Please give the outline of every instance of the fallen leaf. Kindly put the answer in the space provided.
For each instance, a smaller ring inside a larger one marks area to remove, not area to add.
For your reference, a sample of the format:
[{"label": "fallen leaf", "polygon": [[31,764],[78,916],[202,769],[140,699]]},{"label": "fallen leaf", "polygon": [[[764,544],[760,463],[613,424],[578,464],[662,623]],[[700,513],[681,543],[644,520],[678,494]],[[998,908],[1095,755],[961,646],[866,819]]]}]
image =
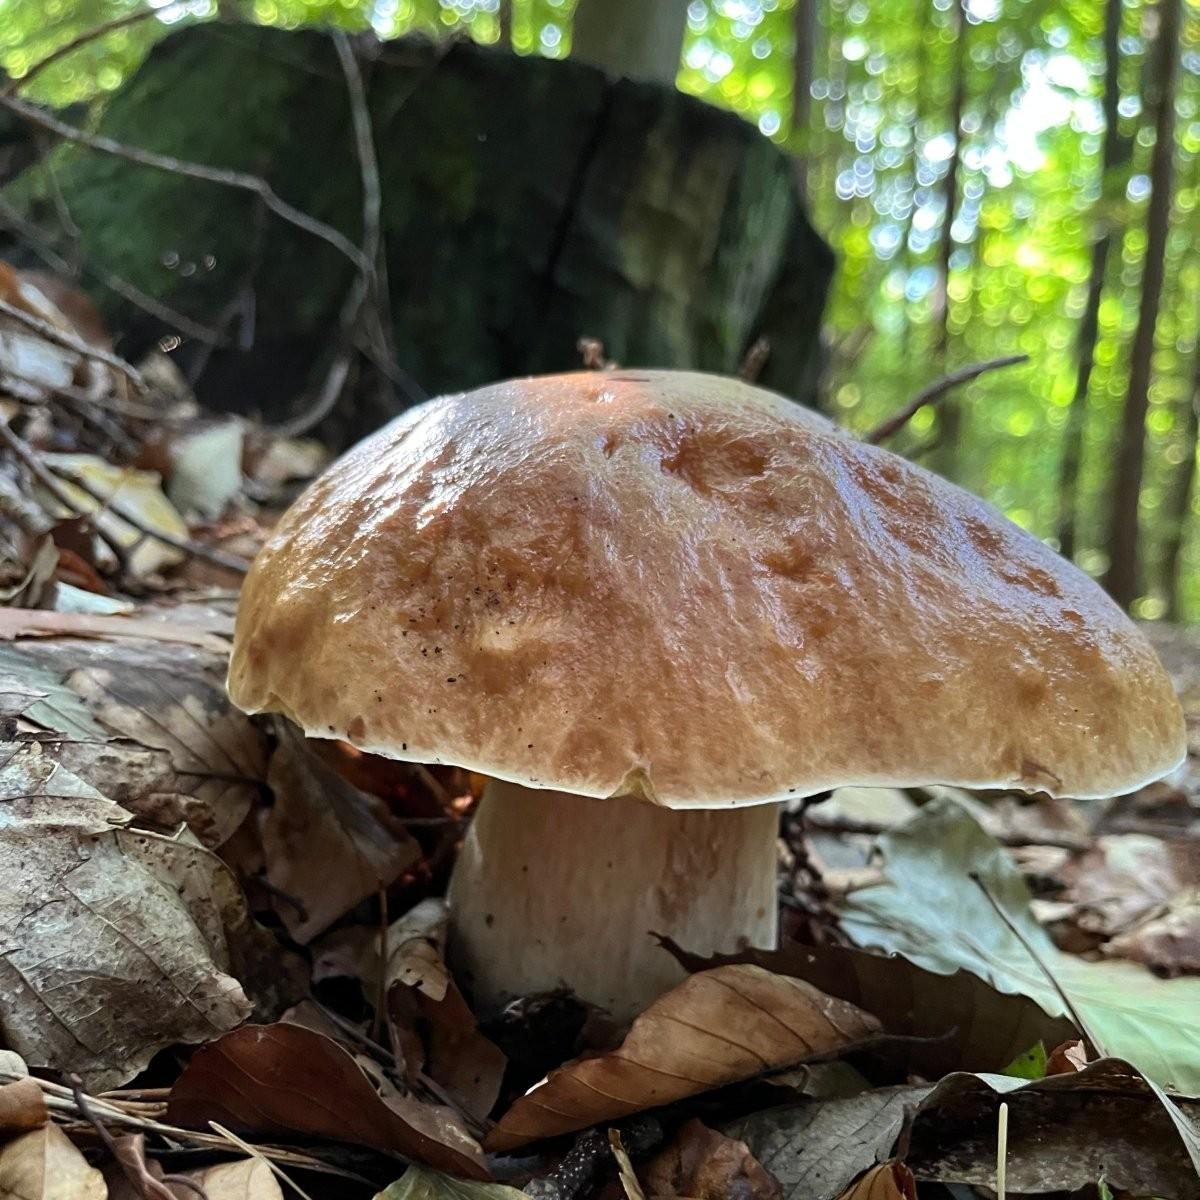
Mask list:
[{"label": "fallen leaf", "polygon": [[424,1074],[441,1086],[460,1107],[479,1122],[485,1119],[497,1101],[507,1060],[500,1049],[480,1032],[476,1018],[444,965],[444,952],[448,912],[444,900],[432,898],[423,901],[389,928],[388,944],[391,948],[386,971],[386,996],[389,1029],[396,1054],[404,1061],[409,1085],[416,1086]]},{"label": "fallen leaf", "polygon": [[301,1134],[347,1141],[398,1154],[475,1179],[489,1178],[480,1148],[451,1109],[424,1104],[410,1097],[381,1097],[352,1057],[332,1039],[298,1025],[282,1023],[269,1026],[245,1026],[198,1049],[172,1088],[168,1106],[169,1120],[188,1128],[204,1128],[213,1120],[239,1131],[257,1134]]},{"label": "fallen leaf", "polygon": [[184,821],[209,847],[220,845],[233,834],[264,790],[267,753],[265,734],[254,722],[232,706],[223,688],[227,656],[192,646],[167,645],[147,637],[98,642],[62,637],[0,647],[0,679],[11,673],[43,696],[21,706],[31,732],[44,731],[60,738],[45,748],[65,767],[144,820],[169,829]]},{"label": "fallen leaf", "polygon": [[1141,921],[1104,945],[1101,950],[1106,956],[1139,962],[1161,976],[1200,975],[1200,889],[1194,888],[1179,894],[1162,909],[1150,913]]},{"label": "fallen leaf", "polygon": [[220,517],[227,507],[242,491],[243,481],[241,467],[245,426],[241,419],[231,418],[215,422],[210,421],[186,433],[177,432],[170,445],[171,472],[167,486],[167,497],[179,511],[212,520]]},{"label": "fallen leaf", "polygon": [[275,802],[263,822],[262,839],[267,878],[274,889],[302,905],[280,901],[275,910],[293,938],[304,945],[359,903],[395,882],[421,855],[419,844],[399,824],[391,820],[385,802],[352,786],[308,747],[302,734],[282,720],[278,723],[279,739],[267,772]]},{"label": "fallen leaf", "polygon": [[977,975],[961,969],[949,975],[928,970],[899,955],[883,955],[849,947],[788,944],[778,951],[751,950],[731,955],[696,957],[664,938],[664,945],[691,972],[726,964],[751,963],[778,974],[806,980],[820,991],[847,1001],[879,1018],[886,1032],[908,1040],[887,1048],[890,1058],[928,1078],[936,1078],[952,1070],[1001,1071],[1038,1041],[1054,1046],[1075,1034],[1070,1021],[1046,1014],[1034,1001],[1019,995],[1000,993]]},{"label": "fallen leaf", "polygon": [[[75,511],[70,511],[53,495],[39,487],[39,497],[56,519],[64,519],[84,513],[92,515],[98,528],[128,551],[128,570],[135,577],[142,578],[183,562],[186,555],[178,549],[144,533],[118,516],[116,510],[125,512],[149,529],[177,539],[187,539],[189,531],[182,517],[163,493],[159,473],[113,465],[94,455],[79,453],[55,453],[42,455],[44,463],[56,473],[61,472],[58,484]],[[105,499],[102,503],[74,482],[76,477]]]},{"label": "fallen leaf", "polygon": [[589,1127],[849,1047],[879,1034],[878,1021],[847,1002],[829,997],[805,982],[777,975],[751,965],[722,966],[688,977],[637,1017],[623,1043],[613,1052],[565,1064],[512,1105],[486,1139],[488,1150],[509,1150],[536,1140]]},{"label": "fallen leaf", "polygon": [[709,1128],[693,1118],[681,1128],[672,1143],[655,1157],[641,1172],[642,1182],[649,1197],[687,1197],[693,1200],[781,1200],[782,1190],[779,1182],[754,1156],[745,1143]]},{"label": "fallen leaf", "polygon": [[[1197,1194],[1197,1177],[1169,1116],[1135,1068],[1118,1060],[1105,1058],[1071,1074],[1054,1075],[1029,1083],[994,1075],[951,1074],[928,1091],[915,1115],[906,1161],[918,1180],[994,1188],[998,1108],[1002,1099],[1009,1106],[1007,1180],[1010,1194],[1078,1191],[1104,1176],[1113,1187],[1133,1195],[1190,1198]],[[1200,1105],[1190,1103],[1184,1113],[1190,1120],[1200,1113]]]},{"label": "fallen leaf", "polygon": [[226,868],[204,849],[124,829],[130,814],[46,756],[35,743],[0,745],[0,1021],[0,1037],[32,1065],[79,1073],[91,1087],[111,1087],[132,1077],[165,1045],[205,1040],[244,1021],[250,1009],[238,983],[229,974],[221,924],[230,904],[241,904]]},{"label": "fallen leaf", "polygon": [[103,1177],[99,1171],[89,1166],[83,1156],[56,1124],[50,1123],[37,1130],[21,1135],[0,1148],[0,1200],[105,1200],[107,1192]]},{"label": "fallen leaf", "polygon": [[41,1128],[50,1119],[42,1089],[34,1079],[26,1078],[0,1086],[0,1134],[9,1135]]},{"label": "fallen leaf", "polygon": [[913,1174],[904,1163],[894,1160],[890,1160],[869,1170],[842,1193],[842,1200],[916,1200],[917,1194]]},{"label": "fallen leaf", "polygon": [[[182,1173],[181,1178],[189,1180],[201,1189],[206,1200],[283,1200],[283,1193],[277,1178],[265,1159],[247,1158]],[[198,1193],[185,1185],[172,1182],[167,1186],[179,1200],[194,1200]]]},{"label": "fallen leaf", "polygon": [[1062,1044],[1054,1049],[1046,1059],[1043,1075],[1071,1074],[1083,1070],[1088,1064],[1088,1057],[1082,1041],[1077,1039]]},{"label": "fallen leaf", "polygon": [[[1118,961],[1090,962],[1060,952],[1030,913],[1028,889],[1012,859],[955,802],[942,798],[929,802],[909,823],[880,837],[886,883],[851,894],[845,901],[841,927],[859,945],[900,953],[928,970],[949,975],[962,968],[971,971],[1000,992],[1029,996],[1049,1015],[1066,1015],[1061,996],[1029,953],[1031,947],[1072,1000],[1107,1053],[1132,1061],[1151,1079],[1186,1094],[1200,1093],[1200,1029],[1193,1017],[1200,1008],[1200,979],[1159,980],[1136,964]],[[978,877],[1020,933],[1020,937],[1000,918],[972,875]]]},{"label": "fallen leaf", "polygon": [[1143,835],[1126,834],[1101,836],[1089,850],[1070,859],[1057,873],[1064,889],[1058,898],[1074,906],[1072,919],[1082,930],[1106,939],[1121,934],[1189,889],[1200,889],[1200,841],[1167,839]]},{"label": "fallen leaf", "polygon": [[746,1143],[759,1162],[779,1180],[785,1200],[833,1200],[852,1184],[854,1179],[890,1157],[903,1127],[932,1088],[925,1086],[903,1086],[871,1090],[854,1097],[804,1102],[756,1113],[723,1126],[725,1133]]},{"label": "fallen leaf", "polygon": [[529,1200],[523,1191],[501,1184],[467,1181],[424,1167],[414,1165],[409,1167],[401,1178],[376,1195],[375,1200]]}]

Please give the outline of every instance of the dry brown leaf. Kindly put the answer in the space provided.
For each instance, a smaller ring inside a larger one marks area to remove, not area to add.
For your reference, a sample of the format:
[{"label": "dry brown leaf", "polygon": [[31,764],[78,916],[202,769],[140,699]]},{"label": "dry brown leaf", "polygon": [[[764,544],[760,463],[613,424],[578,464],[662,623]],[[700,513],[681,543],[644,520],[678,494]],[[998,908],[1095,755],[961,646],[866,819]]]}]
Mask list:
[{"label": "dry brown leaf", "polygon": [[1059,1045],[1047,1056],[1045,1075],[1071,1074],[1083,1070],[1088,1064],[1087,1053],[1081,1041],[1077,1039]]},{"label": "dry brown leaf", "polygon": [[917,1194],[913,1174],[903,1162],[891,1160],[880,1164],[868,1171],[847,1188],[841,1195],[840,1200],[916,1200]]},{"label": "dry brown leaf", "polygon": [[395,1051],[405,1064],[409,1085],[417,1085],[422,1072],[435,1081],[468,1113],[479,1121],[487,1117],[498,1097],[507,1061],[502,1051],[479,1031],[477,1020],[445,967],[443,959],[448,912],[444,901],[430,897],[392,925],[389,931],[390,953],[386,971],[388,1025]]},{"label": "dry brown leaf", "polygon": [[1061,899],[1074,905],[1073,921],[1080,929],[1103,938],[1111,938],[1127,930],[1189,889],[1200,887],[1200,842],[1188,840],[1172,841],[1140,834],[1101,836],[1090,850],[1071,859],[1058,874],[1065,887]]},{"label": "dry brown leaf", "polygon": [[610,1053],[566,1064],[522,1097],[506,1112],[485,1142],[489,1150],[509,1150],[540,1139],[582,1129],[851,1046],[879,1034],[879,1021],[851,1004],[825,995],[803,981],[773,974],[753,965],[723,966],[691,976],[656,1001],[635,1020],[622,1045]]},{"label": "dry brown leaf", "polygon": [[229,703],[224,688],[226,656],[194,647],[169,645],[147,638],[102,642],[59,638],[0,647],[0,667],[48,694],[44,703],[30,703],[22,715],[27,720],[64,739],[51,751],[57,760],[113,800],[161,828],[173,828],[183,819],[208,847],[220,845],[235,831],[263,790],[266,771],[266,737],[262,730]]},{"label": "dry brown leaf", "polygon": [[26,1078],[0,1086],[0,1134],[8,1135],[26,1132],[40,1128],[50,1119],[42,1089],[34,1079]]},{"label": "dry brown leaf", "polygon": [[489,1179],[481,1150],[452,1109],[424,1104],[410,1097],[381,1097],[354,1059],[332,1039],[298,1025],[284,1023],[268,1026],[246,1026],[213,1041],[196,1052],[173,1087],[168,1106],[170,1121],[188,1127],[205,1129],[211,1120],[251,1134],[302,1134],[352,1142],[395,1153],[468,1178]]},{"label": "dry brown leaf", "polygon": [[198,846],[125,830],[129,814],[53,761],[35,744],[0,744],[0,880],[0,1037],[32,1065],[79,1072],[93,1088],[111,1087],[133,1076],[166,1044],[203,1041],[244,1021],[250,1008],[237,981],[230,976],[223,929],[241,914],[239,894],[222,863]]},{"label": "dry brown leaf", "polygon": [[295,904],[281,899],[275,909],[295,941],[306,943],[363,900],[391,884],[421,856],[420,846],[402,827],[391,820],[385,802],[352,786],[312,751],[295,727],[279,722],[279,741],[269,766],[268,779],[275,801],[263,824],[262,841],[268,882],[281,894],[298,902],[305,909],[302,915]]},{"label": "dry brown leaf", "polygon": [[107,1190],[102,1174],[88,1165],[83,1156],[57,1125],[48,1124],[40,1129],[22,1135],[4,1145],[0,1152],[0,1200],[106,1200]]},{"label": "dry brown leaf", "polygon": [[647,1194],[654,1200],[670,1197],[687,1197],[696,1200],[780,1200],[782,1192],[779,1182],[754,1156],[745,1143],[709,1128],[693,1118],[682,1127],[673,1142],[648,1164],[641,1176]]},{"label": "dry brown leaf", "polygon": [[1140,962],[1161,976],[1170,977],[1200,974],[1200,886],[1179,893],[1164,907],[1154,911],[1102,947],[1104,955]]},{"label": "dry brown leaf", "polygon": [[[207,1200],[283,1200],[283,1193],[279,1183],[266,1160],[250,1157],[197,1170],[185,1172],[181,1175],[202,1189]],[[179,1183],[169,1183],[170,1191],[181,1200],[196,1200],[197,1191]]]}]

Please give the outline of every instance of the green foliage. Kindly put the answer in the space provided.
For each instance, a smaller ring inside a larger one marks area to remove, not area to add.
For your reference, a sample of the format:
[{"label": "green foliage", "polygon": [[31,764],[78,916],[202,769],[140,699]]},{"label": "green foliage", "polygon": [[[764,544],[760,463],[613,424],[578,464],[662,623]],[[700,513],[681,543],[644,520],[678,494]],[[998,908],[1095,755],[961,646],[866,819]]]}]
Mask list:
[{"label": "green foliage", "polygon": [[[794,0],[692,0],[680,87],[733,110],[807,157],[810,207],[840,260],[835,293],[827,317],[827,404],[834,416],[856,430],[869,428],[944,370],[1014,352],[1029,353],[1031,365],[990,374],[961,391],[965,416],[956,476],[1034,532],[1052,539],[1060,509],[1059,474],[1068,409],[1074,390],[1078,328],[1086,297],[1091,241],[1105,227],[1114,232],[1089,397],[1079,489],[1078,562],[1095,575],[1101,574],[1112,455],[1127,379],[1129,346],[1140,296],[1151,133],[1143,101],[1146,49],[1156,27],[1156,0],[1124,0],[1121,40],[1122,131],[1132,145],[1131,159],[1101,180],[1104,5],[1094,0],[966,0],[966,97],[948,298],[949,342],[943,357],[937,350],[938,240],[946,218],[942,186],[956,142],[949,121],[954,84],[954,0],[818,0],[810,129],[792,129]],[[1177,92],[1177,185],[1148,424],[1148,460],[1142,498],[1145,587],[1134,611],[1149,618],[1165,611],[1172,581],[1164,577],[1170,486],[1193,447],[1184,414],[1192,398],[1200,304],[1200,4],[1184,0],[1182,64]],[[497,0],[188,0],[167,11],[173,19],[204,19],[219,5],[259,21],[290,25],[319,21],[376,28],[385,37],[416,29],[434,36],[460,32],[489,43],[501,36]],[[131,0],[0,0],[0,61],[15,75],[77,33],[126,10]],[[59,103],[113,88],[165,26],[155,19],[90,44],[39,78],[33,93]],[[514,49],[559,57],[569,51],[572,0],[512,0]],[[1200,495],[1189,503],[1181,574],[1185,616],[1200,617]],[[926,409],[900,437],[896,448],[917,454],[937,428],[937,415]]]}]

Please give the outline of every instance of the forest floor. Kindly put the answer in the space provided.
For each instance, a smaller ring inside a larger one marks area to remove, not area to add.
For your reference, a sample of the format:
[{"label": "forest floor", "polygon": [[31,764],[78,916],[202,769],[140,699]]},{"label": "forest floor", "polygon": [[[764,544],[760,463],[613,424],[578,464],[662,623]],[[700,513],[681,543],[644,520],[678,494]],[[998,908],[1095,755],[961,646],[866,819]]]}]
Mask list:
[{"label": "forest floor", "polygon": [[66,293],[0,265],[0,495],[0,718],[0,1198],[349,1197],[484,1200],[687,1197],[699,1200],[874,1200],[950,1193],[1200,1196],[1200,880],[1200,630],[1148,627],[1188,711],[1192,756],[1172,777],[1109,803],[955,791],[845,788],[782,819],[779,867],[783,948],[703,960],[669,943],[687,975],[624,1030],[564,992],[529,998],[477,1021],[444,961],[446,881],[481,782],[463,771],[387,762],[237,712],[223,690],[239,580],[274,519],[327,459],[321,447],[200,410],[165,354],[128,365]]}]

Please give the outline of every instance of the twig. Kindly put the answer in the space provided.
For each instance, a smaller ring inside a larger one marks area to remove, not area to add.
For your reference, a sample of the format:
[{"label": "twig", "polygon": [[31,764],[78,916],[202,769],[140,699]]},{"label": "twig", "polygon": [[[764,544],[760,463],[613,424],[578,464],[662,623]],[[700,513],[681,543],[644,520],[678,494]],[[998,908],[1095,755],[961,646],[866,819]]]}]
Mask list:
[{"label": "twig", "polygon": [[146,537],[151,538],[191,556],[243,574],[249,570],[250,563],[244,559],[204,545],[189,538],[182,538],[154,528],[115,502],[115,493],[106,495],[77,473],[65,467],[54,465],[51,469],[60,477],[83,491],[108,511]]},{"label": "twig", "polygon": [[608,1129],[607,1133],[610,1149],[617,1163],[620,1183],[628,1200],[647,1200],[638,1180],[631,1161],[622,1141],[620,1132],[616,1127]]},{"label": "twig", "polygon": [[380,967],[377,990],[375,998],[375,1012],[372,1024],[372,1038],[377,1042],[381,1042],[386,1026],[386,1018],[388,983],[387,979],[390,953],[387,890],[381,880],[378,886],[379,922],[379,957]]},{"label": "twig", "polygon": [[115,18],[80,34],[72,40],[57,48],[32,66],[22,76],[10,80],[0,91],[0,96],[9,97],[13,96],[44,71],[82,47],[111,33],[171,10],[176,5],[168,5],[161,9],[145,9]]},{"label": "twig", "polygon": [[1016,354],[971,365],[942,377],[921,391],[902,409],[867,433],[863,439],[870,444],[877,444],[893,436],[923,407],[936,402],[953,389],[967,383],[988,372],[1028,361],[1028,354]]},{"label": "twig", "polygon": [[300,1187],[258,1148],[243,1140],[219,1123],[210,1121],[209,1126],[227,1140],[255,1159],[266,1162],[269,1170],[278,1178],[288,1185],[304,1200],[311,1200],[307,1193],[303,1191]]},{"label": "twig", "polygon": [[0,104],[29,123],[42,128],[67,141],[146,167],[251,193],[260,197],[265,206],[282,219],[331,245],[362,270],[367,268],[357,247],[336,229],[308,215],[282,199],[264,179],[252,174],[194,163],[124,144],[104,135],[88,133],[16,97],[0,94]]},{"label": "twig", "polygon": [[358,272],[344,301],[339,319],[338,349],[314,402],[303,412],[273,431],[279,436],[296,437],[306,433],[328,416],[340,396],[350,369],[353,347],[351,332],[375,286],[375,267],[380,245],[381,211],[381,189],[373,135],[362,76],[348,37],[341,29],[332,29],[331,36],[346,83],[362,186],[363,233],[358,262]]},{"label": "twig", "polygon": [[1015,937],[1049,983],[1063,1004],[1067,1014],[1075,1025],[1085,1042],[1089,1058],[1108,1057],[1107,1052],[1096,1038],[1068,995],[1023,932],[999,902],[978,872],[970,871],[968,876],[980,889],[1004,924]]},{"label": "twig", "polygon": [[[101,266],[84,262],[79,265],[82,273],[93,277],[103,286],[121,296],[130,303],[171,326],[179,332],[200,341],[215,345],[224,345],[227,340],[218,331],[191,318],[138,288],[129,281]],[[53,270],[67,277],[73,277],[77,273],[74,265],[52,248],[48,235],[0,196],[0,222],[22,240]]]},{"label": "twig", "polygon": [[105,1147],[127,1177],[135,1195],[153,1197],[157,1200],[177,1200],[168,1188],[150,1175],[144,1165],[131,1161],[130,1155],[122,1151],[107,1128],[93,1113],[89,1102],[83,1091],[82,1081],[78,1076],[69,1075],[73,1098],[80,1113],[94,1128]]},{"label": "twig", "polygon": [[149,390],[147,384],[137,369],[120,357],[92,344],[4,300],[0,300],[0,312],[33,330],[43,337],[80,355],[103,363],[127,377],[137,390],[144,393]]}]

